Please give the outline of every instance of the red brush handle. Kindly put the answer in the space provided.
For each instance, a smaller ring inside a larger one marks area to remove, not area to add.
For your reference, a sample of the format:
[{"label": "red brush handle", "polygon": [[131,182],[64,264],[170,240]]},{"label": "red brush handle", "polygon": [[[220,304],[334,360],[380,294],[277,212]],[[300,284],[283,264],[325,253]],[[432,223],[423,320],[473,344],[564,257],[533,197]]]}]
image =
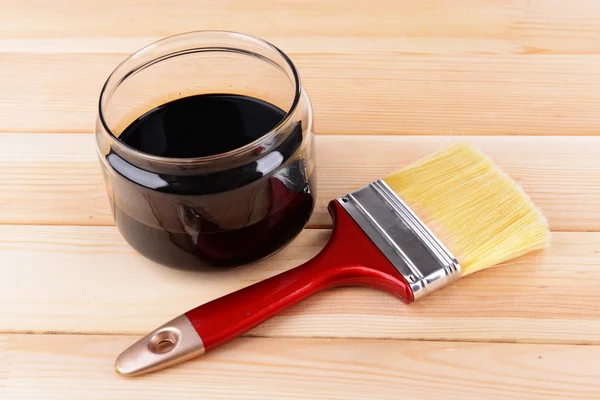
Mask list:
[{"label": "red brush handle", "polygon": [[319,291],[336,286],[355,285],[368,286],[391,292],[407,304],[413,302],[413,295],[409,284],[340,205],[336,200],[329,203],[329,210],[334,220],[334,228],[331,238],[326,246],[315,258],[300,266],[195,308],[185,314],[203,341],[205,349],[209,350],[245,333],[276,314]]}]

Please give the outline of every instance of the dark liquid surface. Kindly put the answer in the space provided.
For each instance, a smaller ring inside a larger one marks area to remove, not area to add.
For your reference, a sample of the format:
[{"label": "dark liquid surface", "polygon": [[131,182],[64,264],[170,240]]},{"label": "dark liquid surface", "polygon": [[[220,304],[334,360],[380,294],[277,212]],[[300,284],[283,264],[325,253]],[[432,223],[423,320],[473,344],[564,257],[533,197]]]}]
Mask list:
[{"label": "dark liquid surface", "polygon": [[239,148],[252,142],[272,130],[285,116],[284,112],[271,104],[245,96],[212,94],[193,96],[179,99],[156,108],[147,113],[132,124],[121,134],[120,140],[134,148],[153,155],[165,157],[180,158],[203,157],[227,152]]},{"label": "dark liquid surface", "polygon": [[[298,123],[281,145],[262,159],[234,169],[208,175],[180,175],[160,174],[131,166],[113,151],[107,155],[107,162],[117,173],[112,180],[114,195],[113,210],[117,225],[125,238],[136,250],[159,263],[181,268],[221,267],[243,265],[265,257],[282,247],[300,232],[312,213],[315,200],[315,182],[306,169],[301,146],[303,138],[302,126]],[[144,152],[165,157],[197,157],[224,153],[248,144],[270,131],[283,119],[285,113],[273,105],[248,97],[228,95],[199,95],[170,102],[147,113],[129,126],[119,138],[128,145]]]}]

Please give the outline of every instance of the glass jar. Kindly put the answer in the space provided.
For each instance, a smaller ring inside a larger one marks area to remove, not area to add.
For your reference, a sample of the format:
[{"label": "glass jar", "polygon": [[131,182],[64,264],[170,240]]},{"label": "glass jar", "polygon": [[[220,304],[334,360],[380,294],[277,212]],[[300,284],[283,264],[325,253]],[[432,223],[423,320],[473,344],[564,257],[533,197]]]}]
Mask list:
[{"label": "glass jar", "polygon": [[[310,218],[316,199],[316,174],[312,110],[309,98],[302,86],[295,66],[281,50],[261,39],[237,33],[216,31],[187,33],[165,38],[138,51],[121,63],[108,78],[101,92],[95,133],[98,154],[116,225],[127,242],[141,254],[161,264],[182,268],[223,267],[241,266],[266,257],[280,249],[298,235]],[[124,143],[119,136],[135,121],[147,112],[174,100],[202,94],[228,94],[245,96],[269,103],[282,111],[283,119],[271,130],[250,143],[220,154],[191,158],[171,158],[145,153]]]}]

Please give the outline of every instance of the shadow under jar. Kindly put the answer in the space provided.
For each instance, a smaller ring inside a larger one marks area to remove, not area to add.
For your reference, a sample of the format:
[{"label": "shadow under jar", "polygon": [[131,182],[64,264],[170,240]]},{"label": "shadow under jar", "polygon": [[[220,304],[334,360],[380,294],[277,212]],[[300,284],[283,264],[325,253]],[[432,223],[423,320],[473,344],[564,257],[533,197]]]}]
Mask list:
[{"label": "shadow under jar", "polygon": [[293,63],[276,47],[260,39],[232,32],[205,31],[187,33],[163,39],[140,50],[120,64],[110,76],[101,92],[96,130],[97,148],[114,218],[121,233],[131,246],[145,256],[159,263],[177,268],[230,267],[244,265],[266,257],[280,249],[298,235],[309,219],[316,201],[316,179],[312,109]]}]

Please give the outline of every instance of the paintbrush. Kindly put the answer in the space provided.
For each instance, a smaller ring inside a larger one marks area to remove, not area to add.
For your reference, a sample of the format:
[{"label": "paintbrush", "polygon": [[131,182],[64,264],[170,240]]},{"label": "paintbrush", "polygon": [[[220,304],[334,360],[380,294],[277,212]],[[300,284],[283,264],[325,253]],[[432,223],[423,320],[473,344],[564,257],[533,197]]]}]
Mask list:
[{"label": "paintbrush", "polygon": [[336,286],[355,285],[369,286],[392,293],[406,303],[411,303],[467,275],[547,246],[551,240],[547,221],[521,188],[493,163],[490,159],[468,144],[461,143],[450,146],[403,169],[352,193],[330,202],[329,209],[334,221],[333,233],[327,245],[315,258],[300,266],[200,306],[176,318],[155,330],[131,346],[118,357],[115,367],[118,373],[129,376],[141,374],[171,366],[204,353],[248,331],[274,315],[319,291]]}]

